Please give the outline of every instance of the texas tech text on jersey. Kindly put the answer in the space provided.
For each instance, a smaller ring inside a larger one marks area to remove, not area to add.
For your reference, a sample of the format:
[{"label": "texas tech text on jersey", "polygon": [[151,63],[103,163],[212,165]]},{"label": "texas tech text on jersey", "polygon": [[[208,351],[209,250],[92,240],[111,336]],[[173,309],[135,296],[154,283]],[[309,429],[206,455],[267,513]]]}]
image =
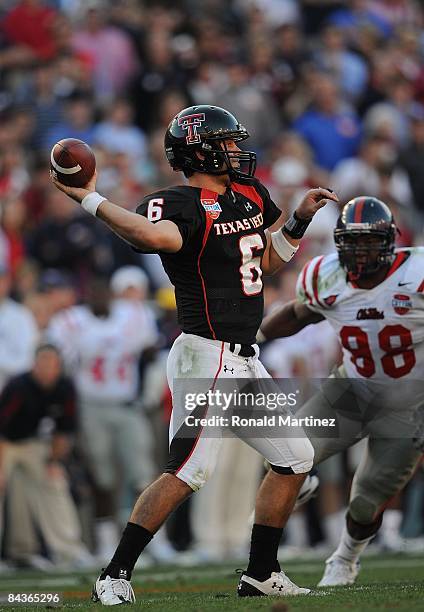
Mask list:
[{"label": "texas tech text on jersey", "polygon": [[183,248],[177,253],[159,253],[163,265],[175,289],[179,323],[183,332],[208,338],[237,343],[253,344],[263,313],[263,289],[261,261],[266,245],[265,229],[272,225],[282,213],[273,202],[264,186],[256,178],[234,181],[222,196],[209,190],[190,186],[179,186],[159,191],[146,197],[136,211],[154,222],[166,219],[174,222],[178,227],[183,240]]}]

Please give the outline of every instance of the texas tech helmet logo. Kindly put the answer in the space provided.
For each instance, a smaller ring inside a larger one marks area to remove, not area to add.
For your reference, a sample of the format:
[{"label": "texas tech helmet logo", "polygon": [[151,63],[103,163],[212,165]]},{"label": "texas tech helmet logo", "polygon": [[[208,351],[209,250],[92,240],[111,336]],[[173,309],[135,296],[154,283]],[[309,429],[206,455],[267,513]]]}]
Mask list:
[{"label": "texas tech helmet logo", "polygon": [[201,142],[201,138],[196,129],[205,121],[205,113],[197,113],[195,114],[188,115],[178,118],[178,124],[183,130],[187,130],[186,143],[189,144],[197,144]]}]

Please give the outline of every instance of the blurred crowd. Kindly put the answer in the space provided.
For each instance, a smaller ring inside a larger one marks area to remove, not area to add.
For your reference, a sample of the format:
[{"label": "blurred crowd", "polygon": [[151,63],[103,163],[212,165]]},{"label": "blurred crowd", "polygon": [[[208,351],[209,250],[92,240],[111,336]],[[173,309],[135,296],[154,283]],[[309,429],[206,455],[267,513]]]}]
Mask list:
[{"label": "blurred crowd", "polygon": [[[171,117],[190,104],[217,104],[233,112],[252,134],[246,145],[258,153],[258,174],[285,215],[289,215],[307,188],[319,185],[334,188],[342,203],[363,193],[377,196],[392,207],[399,230],[398,245],[424,244],[424,10],[419,0],[3,0],[0,4],[0,392],[0,524],[3,558],[16,564],[45,568],[66,564],[82,567],[109,556],[135,497],[160,471],[166,455],[170,401],[164,366],[168,349],[179,332],[172,289],[156,255],[139,255],[52,186],[49,179],[50,147],[64,136],[82,139],[94,148],[98,169],[98,192],[133,211],[145,194],[184,179],[171,170],[163,154],[163,135]],[[181,558],[188,547],[196,559],[217,560],[245,551],[248,519],[263,465],[233,442],[212,482],[192,502],[184,505],[148,548],[144,563]],[[334,543],[339,533],[349,480],[357,461],[358,450],[322,469],[323,492],[309,509],[292,517],[286,544],[301,548]],[[264,362],[276,376],[325,377],[338,359],[337,343],[324,323],[309,329],[297,341],[281,340],[265,347]],[[266,308],[293,298],[297,274],[307,259],[333,250],[332,231],[339,212],[331,203],[313,221],[294,261],[266,283]],[[402,536],[413,538],[424,535],[424,477],[421,470],[390,511],[381,538],[386,547],[401,548]]]}]

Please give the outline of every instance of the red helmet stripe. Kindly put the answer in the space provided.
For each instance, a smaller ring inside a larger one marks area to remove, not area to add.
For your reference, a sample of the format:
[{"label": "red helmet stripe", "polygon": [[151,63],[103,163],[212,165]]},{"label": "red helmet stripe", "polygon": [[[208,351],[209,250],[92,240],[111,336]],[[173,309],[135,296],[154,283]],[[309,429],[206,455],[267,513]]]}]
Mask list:
[{"label": "red helmet stripe", "polygon": [[354,223],[361,223],[362,221],[362,213],[366,198],[362,197],[358,201],[355,206],[354,219]]}]

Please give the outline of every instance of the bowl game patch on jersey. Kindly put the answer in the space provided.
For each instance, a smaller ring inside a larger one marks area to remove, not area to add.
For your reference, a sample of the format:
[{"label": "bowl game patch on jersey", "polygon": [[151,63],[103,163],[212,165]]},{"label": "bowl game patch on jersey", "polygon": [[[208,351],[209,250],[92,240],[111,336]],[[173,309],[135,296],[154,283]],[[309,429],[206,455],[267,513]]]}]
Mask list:
[{"label": "bowl game patch on jersey", "polygon": [[412,308],[412,302],[410,296],[402,294],[394,294],[392,301],[392,305],[396,313],[400,315],[406,315]]},{"label": "bowl game patch on jersey", "polygon": [[213,199],[201,199],[201,203],[207,215],[213,219],[214,220],[218,219],[222,211],[222,209],[219,203]]}]

